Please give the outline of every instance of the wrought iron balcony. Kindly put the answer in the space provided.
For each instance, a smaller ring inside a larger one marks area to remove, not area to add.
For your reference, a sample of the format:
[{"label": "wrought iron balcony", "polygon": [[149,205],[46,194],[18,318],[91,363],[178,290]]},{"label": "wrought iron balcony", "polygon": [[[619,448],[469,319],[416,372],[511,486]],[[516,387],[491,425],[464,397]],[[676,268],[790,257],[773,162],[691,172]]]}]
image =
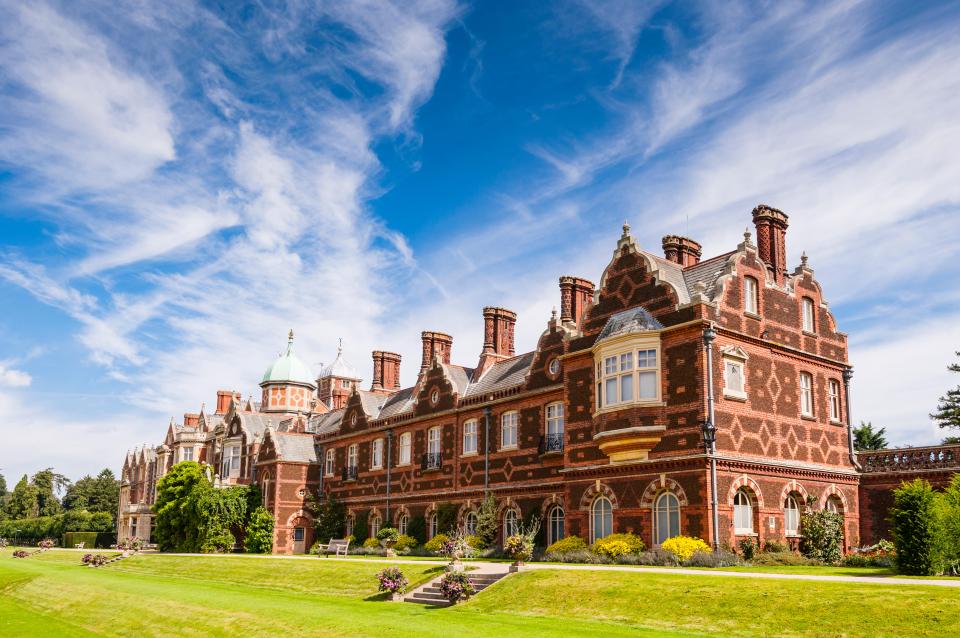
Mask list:
[{"label": "wrought iron balcony", "polygon": [[442,464],[442,454],[438,452],[436,453],[425,453],[422,458],[421,463],[421,469],[424,470],[439,469]]},{"label": "wrought iron balcony", "polygon": [[539,454],[558,453],[563,452],[564,444],[564,433],[551,433],[540,437],[539,450]]},{"label": "wrought iron balcony", "polygon": [[356,480],[358,476],[358,466],[346,466],[342,468],[341,478],[342,476],[342,481]]}]

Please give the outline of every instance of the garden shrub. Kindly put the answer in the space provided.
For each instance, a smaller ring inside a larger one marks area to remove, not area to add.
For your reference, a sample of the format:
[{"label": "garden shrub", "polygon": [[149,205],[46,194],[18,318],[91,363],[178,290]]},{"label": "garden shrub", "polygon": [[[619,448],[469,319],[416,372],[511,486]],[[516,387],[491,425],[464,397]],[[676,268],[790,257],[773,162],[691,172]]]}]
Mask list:
[{"label": "garden shrub", "polygon": [[228,528],[222,524],[216,523],[206,529],[203,536],[203,540],[199,548],[200,553],[231,553],[236,542],[235,538]]},{"label": "garden shrub", "polygon": [[424,544],[425,549],[437,555],[442,550],[443,544],[449,541],[449,537],[443,533],[437,533],[431,540]]},{"label": "garden shrub", "polygon": [[764,552],[755,554],[750,562],[754,565],[770,566],[779,565],[792,566],[815,565],[824,564],[821,562],[793,552],[788,551],[786,552]]},{"label": "garden shrub", "polygon": [[560,552],[567,552],[585,550],[588,548],[586,541],[579,536],[573,535],[559,540],[547,547],[545,551],[548,554]]},{"label": "garden shrub", "polygon": [[752,560],[757,551],[758,543],[752,538],[741,538],[737,544],[741,555],[746,562]]},{"label": "garden shrub", "polygon": [[614,559],[625,554],[638,554],[644,550],[645,546],[639,536],[631,533],[617,533],[608,536],[595,542],[591,549],[596,553]]},{"label": "garden shrub", "polygon": [[711,552],[697,551],[688,560],[684,562],[684,566],[695,567],[708,567],[712,568],[734,566],[740,564],[739,558],[735,553],[721,550],[716,552]]},{"label": "garden shrub", "polygon": [[398,539],[394,547],[395,550],[400,551],[404,551],[412,549],[419,544],[416,538],[409,535],[405,535],[401,534]]},{"label": "garden shrub", "polygon": [[438,505],[436,510],[437,514],[437,530],[445,534],[449,535],[454,532],[457,526],[457,521],[458,505],[451,503],[443,503]]},{"label": "garden shrub", "polygon": [[352,533],[356,539],[363,539],[364,541],[370,536],[369,531],[368,519],[369,513],[366,509],[355,513]]},{"label": "garden shrub", "polygon": [[936,531],[937,521],[936,500],[931,484],[921,478],[908,483],[904,482],[898,489],[894,490],[894,504],[891,510],[892,531],[896,548],[896,556],[895,563],[899,573],[912,575],[931,575],[937,573],[939,560],[937,554]]},{"label": "garden shrub", "polygon": [[400,535],[398,529],[391,527],[385,527],[380,529],[376,535],[376,539],[380,541],[393,541],[395,544],[398,539]]},{"label": "garden shrub", "polygon": [[325,544],[334,538],[342,538],[344,534],[347,516],[346,505],[331,494],[318,501],[311,496],[309,506],[314,515],[315,523],[315,538]]},{"label": "garden shrub", "polygon": [[246,536],[244,540],[244,548],[247,553],[263,554],[272,552],[274,525],[274,518],[264,507],[257,507],[252,513],[246,529]]},{"label": "garden shrub", "polygon": [[418,545],[423,545],[426,541],[426,522],[423,515],[411,516],[408,522],[407,529],[407,535],[416,539]]},{"label": "garden shrub", "polygon": [[486,545],[482,538],[476,534],[465,536],[465,541],[472,549],[477,551],[481,550],[486,549]]},{"label": "garden shrub", "polygon": [[672,553],[680,562],[684,562],[688,560],[697,552],[710,552],[711,548],[700,538],[684,536],[671,537],[661,544],[661,549]]},{"label": "garden shrub", "polygon": [[766,540],[763,546],[763,551],[769,553],[781,553],[790,551],[790,547],[786,542],[778,540]]},{"label": "garden shrub", "polygon": [[938,505],[937,509],[938,517],[937,533],[938,543],[938,553],[941,557],[942,571],[955,575],[960,575],[960,474],[954,474],[950,483],[942,493],[937,495]]},{"label": "garden shrub", "polygon": [[375,548],[380,548],[381,546],[380,542],[375,538],[367,538],[363,543],[363,547],[368,549]]},{"label": "garden shrub", "polygon": [[808,558],[814,560],[829,564],[836,564],[841,560],[843,553],[843,516],[838,513],[822,510],[815,510],[810,507],[805,507],[801,513],[800,517],[802,536],[800,547],[801,553]]},{"label": "garden shrub", "polygon": [[492,494],[488,491],[477,512],[476,535],[482,539],[483,543],[483,548],[491,547],[496,544],[498,527],[496,502]]}]

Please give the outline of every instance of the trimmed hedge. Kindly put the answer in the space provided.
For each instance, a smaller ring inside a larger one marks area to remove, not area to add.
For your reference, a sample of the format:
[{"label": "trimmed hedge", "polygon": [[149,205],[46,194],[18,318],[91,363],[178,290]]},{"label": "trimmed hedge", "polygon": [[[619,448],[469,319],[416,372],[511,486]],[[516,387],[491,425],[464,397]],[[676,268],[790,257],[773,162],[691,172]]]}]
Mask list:
[{"label": "trimmed hedge", "polygon": [[913,575],[932,575],[937,573],[936,538],[936,498],[930,483],[921,478],[908,483],[904,482],[894,493],[894,503],[891,513],[892,530],[896,547],[896,556],[895,561],[898,573]]},{"label": "trimmed hedge", "polygon": [[63,534],[62,547],[69,548],[73,548],[80,543],[84,543],[84,549],[92,549],[97,546],[98,532],[67,532]]}]

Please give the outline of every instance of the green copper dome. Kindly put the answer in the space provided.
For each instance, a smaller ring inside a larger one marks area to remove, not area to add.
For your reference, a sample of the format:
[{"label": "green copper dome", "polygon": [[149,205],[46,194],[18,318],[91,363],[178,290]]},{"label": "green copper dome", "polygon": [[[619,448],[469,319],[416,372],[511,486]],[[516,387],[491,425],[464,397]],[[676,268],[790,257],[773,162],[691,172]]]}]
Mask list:
[{"label": "green copper dome", "polygon": [[260,385],[275,383],[294,383],[316,387],[309,367],[295,354],[293,346],[293,331],[291,330],[288,337],[288,345],[285,353],[280,356],[264,373]]}]

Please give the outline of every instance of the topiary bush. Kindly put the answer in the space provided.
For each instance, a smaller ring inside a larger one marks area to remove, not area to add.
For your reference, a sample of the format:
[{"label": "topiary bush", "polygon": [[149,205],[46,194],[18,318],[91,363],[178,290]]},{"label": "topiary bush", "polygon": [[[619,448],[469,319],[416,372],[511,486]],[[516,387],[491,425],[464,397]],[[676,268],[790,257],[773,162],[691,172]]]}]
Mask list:
[{"label": "topiary bush", "polygon": [[891,510],[892,531],[896,548],[895,564],[898,572],[911,575],[931,575],[937,573],[938,561],[936,542],[936,499],[930,483],[922,479],[916,479],[911,482],[901,484],[900,488],[894,490],[894,504]]},{"label": "topiary bush", "polygon": [[598,540],[593,544],[592,549],[597,554],[613,559],[626,554],[638,554],[646,548],[641,538],[633,533],[617,533]]},{"label": "topiary bush", "polygon": [[411,516],[408,522],[407,529],[407,535],[414,538],[417,542],[417,544],[422,545],[426,543],[426,522],[423,515],[416,516]]},{"label": "topiary bush", "polygon": [[545,553],[548,555],[553,553],[579,551],[588,549],[588,545],[584,539],[578,536],[574,535],[559,540],[547,547]]},{"label": "topiary bush", "polygon": [[449,538],[446,534],[438,533],[429,541],[424,545],[425,549],[435,554],[439,554],[443,547],[444,543],[448,542]]},{"label": "topiary bush", "polygon": [[671,553],[681,562],[687,561],[697,552],[709,553],[711,550],[710,546],[700,538],[684,536],[675,536],[661,543],[661,549]]}]

